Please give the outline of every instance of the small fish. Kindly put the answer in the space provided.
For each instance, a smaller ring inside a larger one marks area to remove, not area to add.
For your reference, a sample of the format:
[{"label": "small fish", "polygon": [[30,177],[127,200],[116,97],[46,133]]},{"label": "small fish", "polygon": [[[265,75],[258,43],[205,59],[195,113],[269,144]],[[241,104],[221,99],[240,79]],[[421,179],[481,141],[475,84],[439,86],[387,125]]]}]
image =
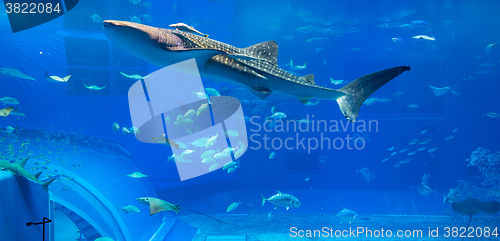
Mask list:
[{"label": "small fish", "polygon": [[209,168],[209,171],[213,171],[219,168],[220,165],[217,163],[212,164]]},{"label": "small fish", "polygon": [[442,21],[441,25],[443,28],[448,26],[452,24],[453,22],[453,20],[447,20],[443,22]]},{"label": "small fish", "polygon": [[455,95],[463,95],[461,93],[455,90],[450,90],[451,93]]},{"label": "small fish", "polygon": [[131,20],[129,21],[132,22],[136,23],[141,24],[141,20],[136,16],[130,17]]},{"label": "small fish", "polygon": [[205,148],[207,148],[214,145],[215,144],[218,137],[218,133],[215,133],[217,134],[209,138],[207,142],[206,143]]},{"label": "small fish", "polygon": [[491,44],[489,44],[487,45],[485,51],[487,55],[496,44],[496,42],[495,42]]},{"label": "small fish", "polygon": [[409,145],[413,145],[418,143],[419,142],[418,139],[414,139],[410,141],[409,144]]},{"label": "small fish", "polygon": [[205,103],[201,105],[196,112],[196,116],[200,116],[201,115],[209,109],[208,107],[208,103]]},{"label": "small fish", "polygon": [[91,15],[90,17],[94,23],[98,22],[97,23],[103,22],[103,20],[99,15],[95,14]]},{"label": "small fish", "polygon": [[425,185],[422,184],[417,187],[417,192],[423,195],[427,195],[433,192],[437,192],[435,191],[438,189],[432,190],[429,186]]},{"label": "small fish", "polygon": [[443,194],[444,198],[443,199],[443,203],[446,202],[450,203],[450,204],[454,202],[459,200],[460,198],[460,191],[457,189],[448,189],[450,190],[448,194],[446,195]]},{"label": "small fish", "polygon": [[392,38],[391,40],[396,43],[404,43],[405,42],[404,39],[400,38]]},{"label": "small fish", "polygon": [[227,153],[223,152],[218,152],[220,153],[216,153],[213,157],[217,160],[222,160],[230,157],[231,156]]},{"label": "small fish", "polygon": [[117,123],[113,123],[112,128],[115,132],[118,132],[120,128],[119,129],[119,124]]},{"label": "small fish", "polygon": [[220,92],[215,89],[211,88],[205,88],[205,91],[208,95],[213,96],[221,96]]},{"label": "small fish", "polygon": [[136,206],[130,205],[126,205],[128,206],[120,207],[118,205],[118,210],[121,210],[125,212],[126,213],[139,213],[140,211]]},{"label": "small fish", "polygon": [[104,89],[107,85],[103,86],[104,87],[99,87],[95,85],[89,85],[91,86],[84,85],[86,84],[82,82],[85,87],[86,88],[90,90],[100,90]]},{"label": "small fish", "polygon": [[425,35],[418,35],[411,37],[414,39],[420,40],[435,41],[435,39],[436,38]]},{"label": "small fish", "polygon": [[231,161],[227,163],[223,166],[223,170],[226,170],[234,167],[235,166],[239,165],[239,162],[238,162]]},{"label": "small fish", "polygon": [[273,152],[269,155],[269,159],[273,159],[275,157],[276,153],[274,152]]},{"label": "small fish", "polygon": [[393,146],[389,148],[388,151],[392,151],[396,148]]},{"label": "small fish", "polygon": [[310,180],[310,179],[311,178],[307,177],[303,179],[306,181],[306,182]]},{"label": "small fish", "polygon": [[153,18],[149,15],[147,14],[142,15],[140,16],[143,17],[146,21],[146,22],[150,23],[153,22]]},{"label": "small fish", "polygon": [[183,157],[183,158],[187,156],[187,157],[191,157],[192,155],[195,151],[193,150],[186,150],[181,153],[181,157]]},{"label": "small fish", "polygon": [[409,162],[413,159],[409,158],[406,158],[402,160],[401,159],[400,164],[404,164]]},{"label": "small fish", "polygon": [[355,47],[354,48],[350,48],[349,51],[352,52],[357,52],[361,51],[361,48]]},{"label": "small fish", "polygon": [[209,35],[205,34],[202,33],[197,30],[193,27],[183,23],[176,23],[178,24],[174,24],[168,25],[171,27],[176,29],[177,30],[193,33],[196,33],[205,37],[206,38],[208,38]]},{"label": "small fish", "polygon": [[422,146],[424,147],[421,147],[417,150],[419,151],[423,151],[427,149],[427,146]]},{"label": "small fish", "polygon": [[214,160],[213,158],[209,156],[207,157],[206,157],[202,159],[202,163],[210,163],[215,162],[215,158]]},{"label": "small fish", "polygon": [[409,108],[418,108],[418,105],[414,104],[411,104],[406,106]]},{"label": "small fish", "polygon": [[0,102],[4,103],[5,106],[7,104],[12,105],[18,105],[19,103],[20,102],[16,99],[12,97],[2,97],[4,98],[0,98]]},{"label": "small fish", "polygon": [[436,151],[438,148],[434,147],[435,148],[431,148],[427,150],[429,153]]},{"label": "small fish", "polygon": [[500,116],[500,114],[493,112],[488,112],[490,113],[483,114],[483,116],[485,115],[492,118],[499,118]]},{"label": "small fish", "polygon": [[409,156],[411,156],[417,153],[417,151],[411,151],[413,152],[409,152],[408,155]]},{"label": "small fish", "polygon": [[397,154],[397,152],[393,152],[392,154],[391,152],[391,156],[393,156]]},{"label": "small fish", "polygon": [[285,113],[281,112],[276,112],[274,113],[269,117],[275,120],[280,120],[285,118],[288,116]]},{"label": "small fish", "polygon": [[402,153],[405,152],[409,150],[409,148],[403,148],[405,149],[402,149],[398,152]]},{"label": "small fish", "polygon": [[415,26],[414,26],[410,24],[400,24],[402,25],[398,25],[397,27],[404,30],[408,30],[415,29]]},{"label": "small fish", "polygon": [[323,41],[327,40],[326,41],[330,39],[323,37],[314,37],[316,38],[311,38],[306,40],[306,42],[318,42]]},{"label": "small fish", "polygon": [[422,183],[423,185],[427,185],[427,181],[430,177],[430,174],[425,174],[425,172],[422,178]]},{"label": "small fish", "polygon": [[330,78],[331,83],[335,85],[337,85],[342,84],[346,82],[345,80],[337,80]]},{"label": "small fish", "polygon": [[456,135],[450,135],[446,137],[445,136],[444,140],[450,140],[456,137],[454,136]]},{"label": "small fish", "polygon": [[234,202],[228,206],[227,211],[228,212],[230,212],[234,210],[239,207],[239,206],[241,203],[241,201],[237,201],[239,202]]},{"label": "small fish", "polygon": [[128,134],[132,134],[130,130],[129,130],[125,127],[123,127],[122,130],[122,134],[127,135]]},{"label": "small fish", "polygon": [[361,168],[363,169],[356,170],[356,175],[359,172],[366,181],[369,182],[375,178],[375,172],[372,171],[367,168]]},{"label": "small fish", "polygon": [[344,207],[342,211],[340,211],[337,215],[336,213],[332,211],[333,214],[343,222],[341,223],[345,222],[350,224],[359,220],[359,217],[357,213]]},{"label": "small fish", "polygon": [[430,25],[426,22],[422,20],[415,20],[411,22],[411,24],[417,27],[425,27]]},{"label": "small fish", "polygon": [[194,92],[192,93],[197,95],[196,96],[200,99],[207,99],[207,95],[205,93],[201,92],[192,91]]},{"label": "small fish", "polygon": [[125,176],[127,176],[133,178],[139,179],[140,178],[149,177],[149,175],[142,174],[141,172],[134,172],[132,173]]},{"label": "small fish", "polygon": [[381,160],[381,162],[385,162],[389,160],[389,158],[385,158]]},{"label": "small fish", "polygon": [[282,193],[280,191],[276,191],[279,193],[267,199],[261,194],[262,200],[262,205],[263,207],[266,201],[270,202],[275,205],[275,210],[279,206],[285,206],[287,211],[290,207],[297,208],[301,206],[300,202],[297,198],[290,194]]},{"label": "small fish", "polygon": [[286,35],[282,37],[281,38],[285,40],[291,40],[295,38],[291,35]]}]

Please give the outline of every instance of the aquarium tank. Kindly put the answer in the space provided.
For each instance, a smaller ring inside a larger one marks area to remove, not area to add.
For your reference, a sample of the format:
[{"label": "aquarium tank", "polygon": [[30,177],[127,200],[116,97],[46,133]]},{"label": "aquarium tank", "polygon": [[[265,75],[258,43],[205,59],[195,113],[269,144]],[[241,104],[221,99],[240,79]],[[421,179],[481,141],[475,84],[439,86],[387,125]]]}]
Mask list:
[{"label": "aquarium tank", "polygon": [[495,240],[500,238],[500,45],[500,0],[432,0],[329,0],[4,0],[0,6],[0,205],[0,241],[205,241],[376,240]]}]

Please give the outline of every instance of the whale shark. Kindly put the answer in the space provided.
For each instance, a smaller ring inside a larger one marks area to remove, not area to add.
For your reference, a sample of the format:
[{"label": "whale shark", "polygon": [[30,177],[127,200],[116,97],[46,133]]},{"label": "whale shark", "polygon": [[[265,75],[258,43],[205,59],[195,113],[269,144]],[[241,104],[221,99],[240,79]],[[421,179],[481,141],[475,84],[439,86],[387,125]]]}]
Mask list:
[{"label": "whale shark", "polygon": [[[105,20],[104,25],[104,32],[110,41],[114,44],[135,56],[161,68],[195,58],[201,77],[242,86],[246,88],[261,99],[265,99],[271,94],[280,94],[294,97],[303,104],[307,104],[310,99],[331,100],[336,100],[344,116],[351,122],[355,122],[359,114],[359,110],[364,101],[374,92],[382,86],[405,71],[411,70],[409,66],[399,66],[383,70],[363,76],[351,82],[342,88],[337,90],[316,85],[314,79],[314,75],[298,76],[279,68],[277,64],[278,46],[275,41],[269,41],[253,45],[246,48],[238,48],[222,42],[178,30],[160,28],[124,21]],[[234,58],[230,56],[249,56],[246,58]]]},{"label": "whale shark", "polygon": [[10,163],[9,161],[1,160],[0,161],[0,171],[7,171],[13,174],[14,175],[18,175],[23,177],[27,179],[42,185],[45,190],[48,191],[48,187],[52,182],[56,180],[57,179],[52,179],[48,181],[44,182],[39,181],[38,178],[40,176],[41,172],[38,173],[34,175],[27,171],[24,167],[29,158],[24,158],[17,163]]}]

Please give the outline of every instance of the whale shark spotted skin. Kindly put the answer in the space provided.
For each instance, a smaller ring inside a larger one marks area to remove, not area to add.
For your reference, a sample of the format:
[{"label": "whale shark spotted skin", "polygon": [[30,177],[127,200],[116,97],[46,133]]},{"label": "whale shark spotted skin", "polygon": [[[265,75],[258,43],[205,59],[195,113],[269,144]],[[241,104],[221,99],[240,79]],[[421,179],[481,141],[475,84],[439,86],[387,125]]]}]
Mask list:
[{"label": "whale shark spotted skin", "polygon": [[[133,55],[159,67],[164,67],[195,58],[201,77],[243,86],[247,88],[254,94],[263,99],[273,93],[295,97],[303,104],[308,103],[310,99],[336,100],[344,116],[354,123],[358,116],[360,105],[375,91],[386,83],[405,71],[410,70],[409,66],[398,66],[366,75],[355,80],[338,90],[328,88],[316,85],[313,74],[302,76],[294,75],[278,67],[277,63],[278,47],[277,43],[273,41],[264,42],[245,48],[238,48],[222,42],[178,30],[165,29],[124,21],[105,20],[104,27],[106,36],[115,44]],[[238,60],[227,55],[250,57]]]}]

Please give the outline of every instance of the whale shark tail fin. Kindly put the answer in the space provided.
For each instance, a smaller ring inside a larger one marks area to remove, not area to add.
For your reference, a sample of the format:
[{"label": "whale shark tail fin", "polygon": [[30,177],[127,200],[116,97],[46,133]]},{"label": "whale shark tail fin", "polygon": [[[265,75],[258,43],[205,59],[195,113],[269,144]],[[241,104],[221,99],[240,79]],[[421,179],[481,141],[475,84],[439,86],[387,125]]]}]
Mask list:
[{"label": "whale shark tail fin", "polygon": [[52,179],[48,181],[42,183],[42,185],[45,191],[48,191],[48,186],[57,179]]},{"label": "whale shark tail fin", "polygon": [[361,77],[353,81],[337,91],[347,94],[337,99],[337,102],[342,112],[346,118],[352,122],[355,122],[358,116],[360,107],[367,98],[378,89],[385,84],[402,73],[410,70],[410,66],[400,66],[391,68],[372,73]]}]

